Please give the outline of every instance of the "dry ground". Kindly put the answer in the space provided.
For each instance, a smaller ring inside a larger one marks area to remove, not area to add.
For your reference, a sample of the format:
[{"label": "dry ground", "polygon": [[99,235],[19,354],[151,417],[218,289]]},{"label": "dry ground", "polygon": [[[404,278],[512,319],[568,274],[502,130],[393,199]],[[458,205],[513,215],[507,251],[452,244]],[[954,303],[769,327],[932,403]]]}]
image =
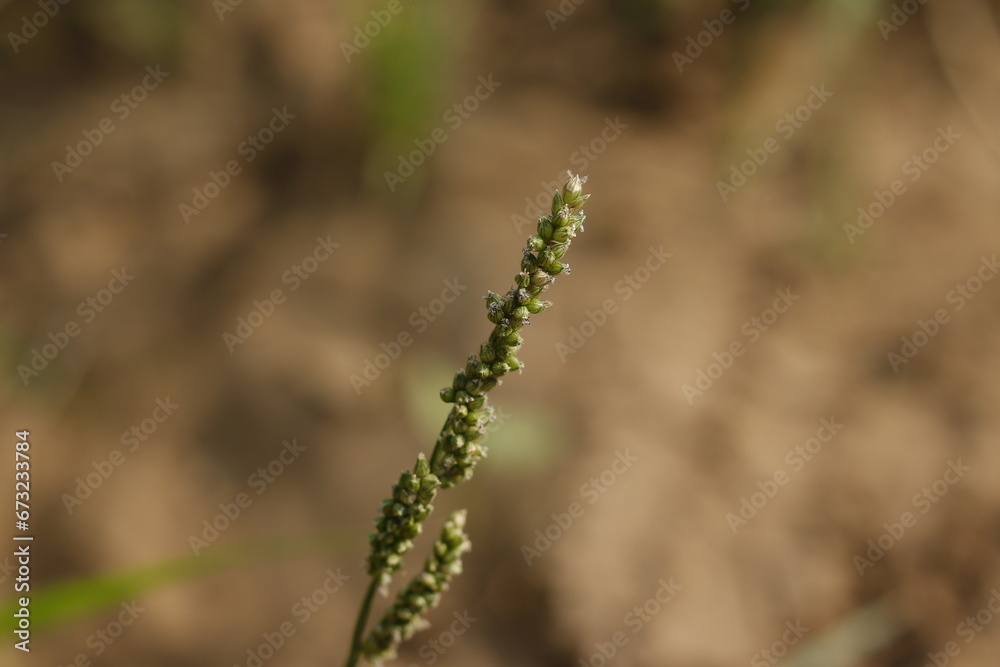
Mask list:
[{"label": "dry ground", "polygon": [[[749,8],[680,73],[673,55],[732,3],[671,3],[654,21],[624,10],[641,4],[586,2],[551,31],[544,7],[525,2],[478,2],[449,20],[463,29],[434,114],[461,100],[489,73],[502,83],[396,194],[388,191],[380,174],[397,163],[378,151],[365,54],[347,64],[339,50],[364,12],[319,1],[243,3],[220,21],[210,7],[189,2],[173,38],[126,40],[115,28],[128,8],[73,8],[10,59],[4,74],[1,256],[6,367],[3,424],[33,431],[38,586],[191,554],[190,538],[242,491],[254,500],[208,550],[239,540],[343,528],[351,534],[333,555],[249,566],[144,595],[138,619],[110,646],[87,640],[116,614],[93,615],[36,637],[34,660],[67,666],[81,654],[101,665],[247,665],[247,653],[288,620],[296,630],[268,665],[337,664],[365,583],[358,567],[369,521],[397,472],[430,446],[446,407],[433,398],[488,332],[481,296],[508,287],[529,229],[530,201],[570,167],[590,176],[587,230],[568,253],[573,272],[549,292],[556,304],[526,330],[525,369],[493,394],[505,417],[473,482],[439,497],[439,511],[468,506],[474,547],[461,580],[398,665],[599,665],[620,631],[615,664],[696,667],[770,663],[762,651],[783,655],[782,634],[823,659],[785,658],[785,665],[921,665],[955,641],[951,665],[993,665],[1000,648],[998,624],[963,625],[1000,588],[999,338],[995,258],[998,244],[997,8],[979,2],[929,3],[884,40],[877,22],[891,16],[892,6],[858,7],[856,15],[811,5]],[[51,166],[159,61],[170,74],[60,183]],[[27,387],[16,369],[72,320],[81,332]],[[188,223],[178,207],[231,159],[242,171]],[[231,354],[223,337],[277,288],[286,299]],[[251,163],[238,146],[285,106],[295,117]],[[82,504],[67,510],[66,496],[117,448],[125,460]],[[350,379],[404,331],[414,340],[358,394]],[[294,605],[323,584],[331,567],[351,578],[303,623]],[[277,457],[286,438],[305,448],[258,496],[250,475]],[[717,183],[772,138],[766,161],[724,202]],[[153,415],[157,398],[180,406],[131,452],[120,435]],[[284,273],[315,251],[320,238],[339,245],[296,290]],[[122,268],[136,277],[100,313],[80,309]],[[453,613],[476,618],[442,655]],[[30,8],[13,2],[1,8],[7,33]],[[857,228],[858,212],[894,200],[866,229]],[[463,286],[453,304],[437,309],[447,280]],[[833,96],[808,108],[812,88],[824,86]],[[900,361],[905,338],[920,346]]]}]

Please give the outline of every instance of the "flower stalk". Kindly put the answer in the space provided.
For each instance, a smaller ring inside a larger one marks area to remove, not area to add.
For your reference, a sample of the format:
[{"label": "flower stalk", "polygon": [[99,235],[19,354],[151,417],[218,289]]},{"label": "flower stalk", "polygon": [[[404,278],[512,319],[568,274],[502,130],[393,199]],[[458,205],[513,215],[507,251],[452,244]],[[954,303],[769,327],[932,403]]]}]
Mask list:
[{"label": "flower stalk", "polygon": [[403,641],[410,639],[416,631],[428,626],[422,615],[439,604],[442,593],[448,590],[451,579],[462,572],[461,555],[472,547],[463,529],[466,518],[465,509],[454,513],[445,524],[440,537],[433,547],[432,553],[425,562],[423,570],[399,593],[395,602],[387,611],[368,637],[362,650],[367,660],[376,661],[395,658],[397,646]]},{"label": "flower stalk", "polygon": [[581,188],[586,179],[572,174],[562,188],[554,194],[550,214],[539,219],[537,233],[529,238],[513,286],[503,296],[490,292],[486,295],[487,318],[495,325],[487,340],[440,393],[442,400],[452,405],[429,460],[421,453],[412,471],[404,471],[392,489],[392,495],[383,502],[370,539],[371,549],[366,562],[371,581],[359,610],[346,667],[354,667],[362,656],[373,662],[394,658],[398,645],[426,625],[424,612],[436,606],[453,577],[461,572],[461,556],[471,548],[464,531],[465,511],[451,515],[423,568],[400,593],[374,629],[365,637],[364,632],[375,592],[387,588],[433,508],[432,503],[439,489],[447,489],[471,477],[476,464],[487,452],[480,442],[494,417],[493,408],[487,404],[486,394],[500,384],[502,376],[525,365],[515,356],[523,342],[519,331],[530,322],[530,317],[553,305],[540,297],[560,274],[569,272],[569,267],[561,261],[574,237],[583,230],[585,215],[582,208],[589,197]]}]

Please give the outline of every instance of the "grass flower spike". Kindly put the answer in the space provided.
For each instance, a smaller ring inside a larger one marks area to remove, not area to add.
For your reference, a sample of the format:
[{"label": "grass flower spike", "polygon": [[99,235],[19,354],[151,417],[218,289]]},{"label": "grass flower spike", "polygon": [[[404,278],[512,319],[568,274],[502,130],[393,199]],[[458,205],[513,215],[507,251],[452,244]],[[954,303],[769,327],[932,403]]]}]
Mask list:
[{"label": "grass flower spike", "polygon": [[428,610],[437,606],[443,592],[447,590],[451,579],[462,572],[461,555],[470,549],[471,545],[464,531],[466,512],[461,510],[452,515],[446,523],[439,539],[434,545],[432,554],[427,559],[423,569],[398,595],[396,600],[366,639],[363,651],[368,660],[393,659],[396,655],[396,647],[403,641],[411,638],[414,633],[427,625],[422,615]]},{"label": "grass flower spike", "polygon": [[561,191],[554,194],[550,216],[544,217],[538,222],[537,234],[529,238],[515,283],[504,297],[489,291],[486,297],[488,318],[495,326],[487,342],[482,345],[478,354],[470,357],[464,369],[456,373],[452,385],[441,390],[442,401],[455,404],[439,436],[431,461],[431,470],[439,479],[443,488],[447,488],[471,476],[474,465],[485,453],[477,443],[493,416],[492,409],[486,406],[485,394],[497,386],[502,376],[512,370],[520,370],[524,364],[515,356],[523,340],[518,331],[530,322],[530,315],[539,313],[552,304],[538,298],[559,274],[570,270],[559,261],[565,254],[571,241],[582,228],[585,216],[581,209],[589,197],[581,192],[584,179],[572,175]]},{"label": "grass flower spike", "polygon": [[431,502],[440,483],[437,477],[431,474],[429,465],[422,453],[418,458],[413,472],[403,472],[397,484],[393,486],[393,495],[382,502],[382,515],[375,520],[376,532],[370,536],[371,550],[367,563],[368,574],[378,580],[380,587],[390,583],[392,573],[399,569],[404,555],[413,545],[412,539],[420,534],[423,522],[432,510]]},{"label": "grass flower spike", "polygon": [[375,592],[387,588],[433,508],[432,503],[439,489],[447,489],[472,476],[475,465],[487,453],[480,442],[494,415],[485,395],[500,384],[503,375],[524,367],[516,355],[523,341],[520,331],[536,315],[553,304],[540,298],[559,274],[570,272],[562,260],[575,236],[582,231],[585,216],[581,208],[590,196],[583,193],[584,178],[570,174],[567,183],[554,194],[550,214],[539,219],[537,233],[528,239],[514,284],[504,296],[490,292],[486,296],[487,319],[495,325],[487,340],[454,377],[452,384],[439,392],[443,401],[453,404],[429,460],[421,453],[412,471],[403,471],[390,496],[382,502],[381,514],[376,520],[366,567],[371,580],[358,614],[346,667],[354,667],[362,656],[377,663],[395,656],[398,644],[426,625],[423,614],[437,605],[451,578],[461,572],[461,555],[471,547],[463,530],[466,512],[455,512],[447,522],[423,569],[401,592],[371,633],[365,638],[365,629]]}]

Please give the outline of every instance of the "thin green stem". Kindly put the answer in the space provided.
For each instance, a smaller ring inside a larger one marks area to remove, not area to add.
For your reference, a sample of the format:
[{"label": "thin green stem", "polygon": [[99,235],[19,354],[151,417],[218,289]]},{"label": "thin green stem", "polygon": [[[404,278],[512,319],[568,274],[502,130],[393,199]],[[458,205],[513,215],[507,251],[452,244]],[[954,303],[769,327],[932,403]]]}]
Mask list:
[{"label": "thin green stem", "polygon": [[344,667],[355,667],[361,655],[363,637],[365,629],[370,612],[373,599],[378,586],[378,578],[373,576],[360,608],[353,633],[351,650]]}]

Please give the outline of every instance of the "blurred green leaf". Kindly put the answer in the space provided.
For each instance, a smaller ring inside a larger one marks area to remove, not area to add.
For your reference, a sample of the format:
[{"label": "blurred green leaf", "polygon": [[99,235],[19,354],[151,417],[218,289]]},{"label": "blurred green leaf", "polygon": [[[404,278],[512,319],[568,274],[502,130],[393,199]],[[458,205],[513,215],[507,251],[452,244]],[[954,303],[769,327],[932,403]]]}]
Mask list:
[{"label": "blurred green leaf", "polygon": [[906,630],[900,619],[895,596],[890,593],[868,604],[856,608],[846,615],[840,622],[808,639],[788,655],[782,662],[783,667],[849,667],[861,664],[874,653],[885,648]]},{"label": "blurred green leaf", "polygon": [[498,421],[494,424],[496,431],[487,431],[488,438],[485,442],[489,447],[490,464],[493,469],[502,471],[509,470],[521,473],[527,473],[550,469],[562,459],[565,448],[565,444],[560,435],[565,432],[556,419],[546,412],[526,406],[513,406],[508,414],[505,408],[497,408]]},{"label": "blurred green leaf", "polygon": [[[513,471],[525,473],[552,468],[561,458],[566,445],[560,436],[565,430],[555,418],[545,411],[528,405],[511,405],[490,401],[496,411],[496,421],[488,427],[483,442],[489,449],[488,454],[489,468],[494,471]],[[448,384],[459,365],[446,362],[441,356],[426,355],[420,359],[411,361],[404,372],[404,389],[407,408],[422,448],[429,451],[436,439],[448,412],[448,406],[439,398],[439,390]]]},{"label": "blurred green leaf", "polygon": [[[252,563],[272,561],[345,551],[360,544],[367,530],[351,529],[307,535],[248,541],[215,547],[198,556],[192,555],[169,560],[133,570],[117,572],[54,584],[32,593],[30,605],[32,629],[37,632],[115,606],[121,602],[169,585],[184,582]],[[13,630],[13,614],[18,607],[17,598],[5,602],[3,613],[9,625],[9,630]]]},{"label": "blurred green leaf", "polygon": [[[365,180],[370,191],[380,197],[387,194],[384,172],[398,170],[400,158],[416,150],[415,140],[426,140],[436,128],[449,129],[442,119],[452,96],[454,75],[467,39],[471,34],[469,17],[475,15],[479,2],[455,6],[436,3],[403,3],[403,10],[379,27],[371,12],[385,12],[385,3],[379,0],[362,3],[364,10],[355,16],[356,24],[370,36],[369,43],[356,58],[363,74],[364,105],[370,139],[365,168]],[[426,166],[418,166],[402,186],[402,197],[394,197],[396,201],[412,202],[422,189],[427,176]]]},{"label": "blurred green leaf", "polygon": [[83,5],[84,19],[101,39],[116,46],[123,51],[140,60],[171,59],[176,52],[185,27],[192,19],[187,13],[183,4],[164,0],[106,0],[106,2]]}]

